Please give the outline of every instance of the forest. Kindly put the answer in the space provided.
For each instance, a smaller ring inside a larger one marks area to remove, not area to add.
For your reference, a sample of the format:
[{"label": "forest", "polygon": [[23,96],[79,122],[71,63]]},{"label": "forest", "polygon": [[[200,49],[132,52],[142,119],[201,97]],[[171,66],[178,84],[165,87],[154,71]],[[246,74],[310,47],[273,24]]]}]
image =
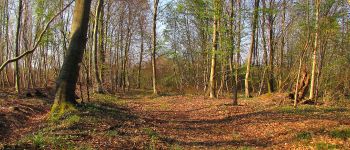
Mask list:
[{"label": "forest", "polygon": [[0,0],[0,149],[168,149],[172,150],[193,149],[330,149],[350,149],[350,0]]}]

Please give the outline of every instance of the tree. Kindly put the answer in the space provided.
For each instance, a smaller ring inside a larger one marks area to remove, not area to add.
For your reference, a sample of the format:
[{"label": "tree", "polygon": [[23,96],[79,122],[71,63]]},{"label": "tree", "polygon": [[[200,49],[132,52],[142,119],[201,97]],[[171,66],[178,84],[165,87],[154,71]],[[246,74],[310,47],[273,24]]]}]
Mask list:
[{"label": "tree", "polygon": [[65,58],[59,75],[56,84],[56,91],[54,103],[51,110],[52,115],[59,115],[63,113],[68,109],[73,108],[78,103],[75,99],[75,93],[76,85],[79,74],[79,69],[80,69],[79,65],[82,61],[82,59],[86,45],[87,39],[87,32],[89,20],[90,8],[91,4],[91,0],[76,0],[74,11],[72,24],[71,31],[71,37],[66,57]]},{"label": "tree", "polygon": [[268,72],[268,93],[270,93],[274,92],[274,57],[275,49],[274,32],[274,23],[275,19],[274,14],[274,0],[270,0],[269,3],[269,12],[267,18],[268,22],[269,38],[269,55]]},{"label": "tree", "polygon": [[[16,31],[15,49],[15,56],[18,57],[20,52],[19,53],[20,41],[20,31],[21,25],[22,11],[23,7],[22,9],[22,0],[19,0],[18,11],[18,15]],[[17,60],[15,63],[15,88],[17,93],[20,94],[20,72],[19,63]]]},{"label": "tree", "polygon": [[309,99],[313,100],[314,99],[315,89],[316,70],[317,55],[317,51],[319,47],[318,41],[319,39],[318,34],[319,26],[319,22],[320,4],[320,0],[315,0],[315,9],[316,7],[315,14],[315,33],[314,44],[312,58],[312,68],[311,77],[310,90]]},{"label": "tree", "polygon": [[[234,26],[234,7],[235,1],[233,0],[231,0],[231,9],[230,16],[231,20],[230,21],[230,28],[231,34],[230,32],[231,40],[231,51],[232,51],[230,63],[230,68],[232,76],[232,82],[233,80],[232,87],[233,100],[232,104],[234,105],[238,105],[237,88],[237,82],[236,80],[234,71],[232,63],[234,62],[233,59],[233,53],[235,50],[234,42],[235,36],[233,35],[235,31]],[[237,71],[239,70],[235,69],[236,74],[238,74]],[[241,24],[237,25],[240,26],[240,25]]]},{"label": "tree", "polygon": [[[105,0],[98,0],[98,3],[96,7],[95,19],[94,24],[93,38],[93,42],[94,60],[95,78],[97,83],[97,87],[96,92],[101,93],[103,93],[102,81],[100,71],[99,73],[98,55],[98,41],[102,42],[102,40],[98,40],[99,24],[100,24],[99,21],[103,6],[103,1]],[[100,32],[100,38],[103,33]],[[100,46],[99,49],[103,49],[104,48]],[[101,28],[103,28],[102,26]],[[101,56],[101,53],[100,54]]]},{"label": "tree", "polygon": [[157,89],[157,81],[156,60],[157,39],[156,37],[157,31],[156,33],[157,27],[157,18],[158,8],[159,0],[154,0],[154,4],[153,21],[153,29],[152,44],[153,48],[152,49],[152,80],[153,90],[153,94],[156,95],[158,94]]},{"label": "tree", "polygon": [[280,57],[279,72],[278,87],[281,92],[283,84],[282,81],[283,77],[284,59],[285,42],[285,35],[286,37],[285,28],[286,11],[286,7],[287,3],[286,0],[283,0],[282,3],[282,11],[281,28],[281,36],[280,53]]},{"label": "tree", "polygon": [[237,86],[236,87],[237,92],[238,92],[239,78],[240,59],[242,57],[240,56],[241,50],[241,35],[242,31],[241,33],[242,27],[242,7],[241,0],[237,0],[238,12],[238,23],[237,27],[238,25],[237,38],[237,45],[236,60],[235,71],[236,69],[235,74],[235,82]]},{"label": "tree", "polygon": [[209,85],[208,89],[209,91],[209,96],[210,98],[214,98],[216,97],[215,88],[215,79],[216,57],[216,52],[218,48],[218,39],[217,41],[218,35],[218,30],[219,32],[221,10],[220,10],[222,6],[221,5],[221,0],[214,0],[214,17],[213,26],[212,41],[211,60],[210,70]]},{"label": "tree", "polygon": [[252,57],[253,50],[255,49],[255,36],[258,20],[258,16],[259,0],[255,0],[254,6],[254,10],[252,23],[251,40],[250,48],[248,53],[247,62],[247,66],[245,80],[245,95],[246,97],[250,97],[249,84],[249,80],[250,72]]},{"label": "tree", "polygon": [[140,52],[138,68],[137,83],[137,88],[141,88],[141,74],[142,64],[144,49],[144,36],[145,28],[144,30],[145,26],[145,18],[146,20],[145,15],[144,17],[142,13],[139,19],[140,35],[141,40],[140,45]]}]

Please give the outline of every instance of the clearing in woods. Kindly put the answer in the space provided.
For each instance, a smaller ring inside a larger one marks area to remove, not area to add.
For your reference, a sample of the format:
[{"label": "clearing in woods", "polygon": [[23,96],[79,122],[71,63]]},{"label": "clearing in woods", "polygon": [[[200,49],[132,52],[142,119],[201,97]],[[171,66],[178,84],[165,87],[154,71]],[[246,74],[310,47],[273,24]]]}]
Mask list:
[{"label": "clearing in woods", "polygon": [[0,149],[30,149],[34,148],[47,149],[168,149],[291,149],[350,149],[350,111],[347,107],[325,106],[301,106],[295,109],[285,102],[281,103],[284,98],[283,94],[265,95],[260,97],[248,99],[240,99],[240,106],[230,106],[231,99],[206,99],[201,96],[166,96],[154,97],[139,93],[127,94],[116,97],[108,95],[94,95],[92,101],[87,103],[76,111],[66,115],[60,120],[55,119],[47,120],[48,113],[51,105],[50,101],[46,99],[28,99],[10,100],[12,96],[1,97],[0,102],[0,134]]}]

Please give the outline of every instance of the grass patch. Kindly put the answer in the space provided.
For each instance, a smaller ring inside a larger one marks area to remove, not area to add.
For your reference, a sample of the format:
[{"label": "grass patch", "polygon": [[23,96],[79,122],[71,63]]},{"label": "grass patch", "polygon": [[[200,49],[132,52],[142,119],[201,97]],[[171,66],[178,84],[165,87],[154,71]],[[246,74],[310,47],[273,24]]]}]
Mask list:
[{"label": "grass patch", "polygon": [[278,107],[277,110],[282,113],[295,114],[305,114],[309,113],[316,112],[318,111],[316,107],[314,106],[300,106],[296,108],[295,108],[292,106],[285,106],[283,107]]},{"label": "grass patch", "polygon": [[157,132],[150,128],[144,128],[143,131],[146,135],[147,134],[150,139],[150,140],[147,147],[148,150],[155,150],[157,149],[157,145],[159,138],[159,136]]},{"label": "grass patch", "polygon": [[239,147],[238,150],[253,150],[254,148],[247,146],[242,146],[244,147]]},{"label": "grass patch", "polygon": [[330,131],[330,136],[334,138],[337,138],[346,139],[350,138],[350,128],[345,128],[343,129],[337,129]]},{"label": "grass patch", "polygon": [[74,147],[73,143],[70,142],[71,137],[69,136],[58,136],[42,133],[44,132],[39,132],[27,136],[20,140],[17,145],[22,145],[29,144],[33,146],[33,148],[38,149],[73,149]]},{"label": "grass patch", "polygon": [[304,131],[302,132],[301,132],[297,134],[296,133],[296,138],[299,140],[311,140],[312,138],[312,134],[310,132]]},{"label": "grass patch", "polygon": [[63,120],[60,126],[64,128],[67,128],[72,126],[80,122],[81,119],[80,116],[76,115],[71,115],[67,117],[67,118]]},{"label": "grass patch", "polygon": [[158,133],[152,129],[150,128],[145,128],[144,127],[143,132],[149,136],[147,137],[159,137]]},{"label": "grass patch", "polygon": [[119,134],[120,133],[116,130],[111,130],[107,131],[105,135],[108,137],[117,137]]},{"label": "grass patch", "polygon": [[289,106],[279,107],[276,108],[278,112],[283,113],[293,114],[304,115],[318,113],[325,113],[340,112],[344,112],[348,111],[348,109],[340,107],[326,107],[322,106],[320,107],[318,106],[302,105],[295,108],[293,106]]},{"label": "grass patch", "polygon": [[127,104],[127,101],[122,99],[119,99],[117,96],[108,94],[94,94],[93,97],[93,99],[97,99],[96,100],[101,102],[110,103],[118,105],[123,106]]},{"label": "grass patch", "polygon": [[171,145],[169,149],[172,150],[183,150],[184,148],[177,144],[173,144],[175,145]]},{"label": "grass patch", "polygon": [[93,97],[93,99],[95,99],[99,101],[103,101],[112,102],[118,99],[116,96],[107,94],[94,94]]},{"label": "grass patch", "polygon": [[316,143],[316,147],[314,147],[318,150],[331,150],[338,149],[338,146],[333,144],[322,142],[318,143]]}]

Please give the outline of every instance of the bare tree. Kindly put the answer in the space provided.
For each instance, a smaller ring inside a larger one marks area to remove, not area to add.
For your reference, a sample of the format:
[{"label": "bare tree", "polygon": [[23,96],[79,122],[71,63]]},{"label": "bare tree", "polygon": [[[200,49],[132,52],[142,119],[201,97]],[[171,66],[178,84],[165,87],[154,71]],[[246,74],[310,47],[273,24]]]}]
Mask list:
[{"label": "bare tree", "polygon": [[214,98],[216,97],[215,88],[215,80],[216,56],[216,52],[218,48],[218,32],[220,24],[220,13],[222,8],[221,7],[221,1],[219,0],[214,0],[214,15],[213,30],[212,41],[211,60],[210,73],[209,82],[209,86],[208,88],[209,92],[209,96],[210,98]]},{"label": "bare tree", "polygon": [[314,45],[312,57],[312,68],[311,77],[310,90],[309,99],[314,99],[315,89],[315,82],[316,76],[315,78],[316,73],[316,69],[317,55],[317,51],[319,47],[318,44],[319,36],[318,38],[319,22],[320,4],[320,0],[315,0],[315,8],[316,6],[315,15],[315,34]]},{"label": "bare tree", "polygon": [[[103,1],[105,0],[98,0],[98,3],[96,7],[95,19],[94,23],[93,44],[94,57],[94,61],[95,77],[97,84],[96,92],[101,93],[103,93],[102,81],[101,76],[99,71],[98,58],[98,37],[99,25],[99,21],[103,6]],[[100,33],[100,37],[102,35],[103,33]]]},{"label": "bare tree", "polygon": [[[22,5],[22,0],[19,0],[18,11],[17,25],[16,29],[16,33],[15,48],[15,57],[18,57],[20,52],[19,50],[20,44],[20,34],[21,22],[23,6]],[[15,88],[17,93],[20,94],[20,72],[19,63],[17,60],[15,63]]]},{"label": "bare tree", "polygon": [[259,0],[255,0],[254,9],[252,25],[251,39],[251,43],[247,59],[247,66],[245,80],[245,95],[246,97],[250,97],[249,81],[250,73],[251,63],[252,59],[253,51],[255,48],[255,36],[258,20],[258,16]]}]

